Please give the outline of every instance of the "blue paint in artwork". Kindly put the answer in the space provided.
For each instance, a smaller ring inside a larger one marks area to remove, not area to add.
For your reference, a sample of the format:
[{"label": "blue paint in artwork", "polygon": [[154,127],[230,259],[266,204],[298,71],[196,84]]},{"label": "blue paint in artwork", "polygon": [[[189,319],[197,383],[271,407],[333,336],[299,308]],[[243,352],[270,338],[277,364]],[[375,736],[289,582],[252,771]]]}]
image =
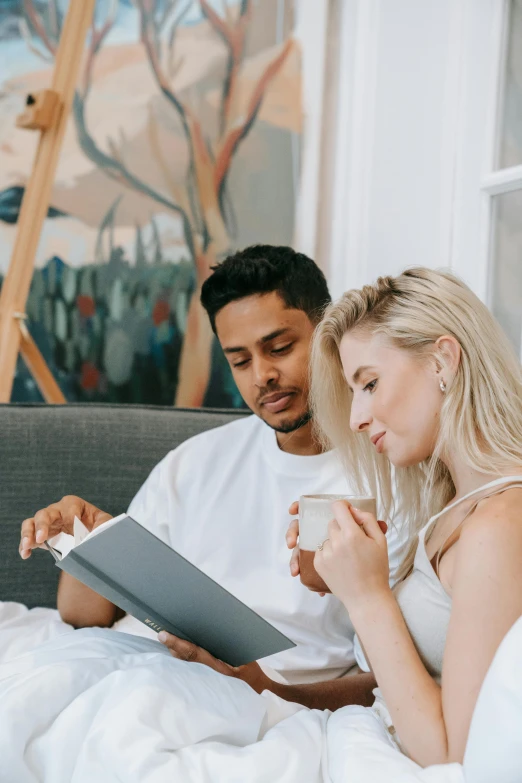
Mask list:
[{"label": "blue paint in artwork", "polygon": [[[17,223],[23,196],[25,192],[25,188],[21,186],[14,186],[0,191],[0,220],[11,225]],[[68,214],[52,206],[48,208],[47,218],[66,217]]]}]

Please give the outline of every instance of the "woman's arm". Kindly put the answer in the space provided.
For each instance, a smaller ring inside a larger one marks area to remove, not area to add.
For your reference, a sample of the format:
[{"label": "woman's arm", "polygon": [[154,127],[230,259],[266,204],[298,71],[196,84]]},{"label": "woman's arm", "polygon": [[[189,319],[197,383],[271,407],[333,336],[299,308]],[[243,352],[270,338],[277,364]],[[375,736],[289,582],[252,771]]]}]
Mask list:
[{"label": "woman's arm", "polygon": [[377,594],[374,599],[351,607],[351,618],[372,663],[372,667],[402,744],[411,757],[423,766],[437,763],[462,762],[473,712],[480,688],[496,651],[506,633],[522,612],[522,521],[520,517],[520,493],[515,491],[485,501],[464,526],[457,548],[452,583],[452,610],[445,650],[441,689],[430,677],[417,653],[392,592]]},{"label": "woman's arm", "polygon": [[423,766],[447,762],[447,742],[442,710],[441,689],[428,673],[417,652],[393,593],[389,591],[350,610],[350,617],[363,646],[391,716],[402,745],[411,758]]},{"label": "woman's arm", "polygon": [[522,489],[513,489],[503,494],[485,500],[465,525],[458,544],[452,586],[453,604],[445,650],[442,678],[442,692],[443,710],[448,739],[448,759],[462,761],[468,736],[472,716],[481,686],[498,647],[513,624],[522,614]]}]

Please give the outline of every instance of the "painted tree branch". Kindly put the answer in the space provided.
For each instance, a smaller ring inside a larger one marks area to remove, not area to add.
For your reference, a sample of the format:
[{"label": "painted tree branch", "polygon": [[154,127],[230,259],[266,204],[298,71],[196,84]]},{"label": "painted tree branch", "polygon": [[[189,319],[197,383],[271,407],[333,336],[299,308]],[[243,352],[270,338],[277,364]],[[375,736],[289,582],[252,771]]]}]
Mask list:
[{"label": "painted tree branch", "polygon": [[222,18],[206,0],[200,0],[201,10],[212,26],[214,30],[222,39],[228,50],[228,59],[222,93],[220,124],[221,135],[223,135],[228,127],[231,111],[236,90],[240,66],[243,58],[247,28],[250,20],[251,12],[250,0],[243,0],[240,5],[238,19],[232,24]]},{"label": "painted tree branch", "polygon": [[118,0],[111,0],[111,4],[104,24],[98,29],[93,18],[91,27],[91,32],[82,79],[81,93],[85,97],[89,91],[92,81],[92,72],[95,58],[101,47],[105,39],[112,29],[116,19],[118,7]]},{"label": "painted tree branch", "polygon": [[[187,141],[189,156],[187,185],[192,213],[194,217],[194,227],[197,232],[202,234],[204,243],[208,242],[208,230],[203,211],[197,197],[197,176],[195,154],[191,126],[194,120],[189,117],[191,111],[183,103],[170,87],[169,81],[163,69],[161,62],[161,45],[160,40],[161,26],[165,20],[157,22],[154,10],[156,6],[148,0],[134,0],[140,15],[140,38],[146,52],[155,79],[162,93],[176,111]],[[184,15],[183,12],[174,22],[169,40],[169,49],[171,56],[174,48],[174,33]]]},{"label": "painted tree branch", "polygon": [[294,41],[290,39],[283,47],[280,53],[268,64],[253,90],[248,105],[245,117],[233,128],[229,132],[219,145],[217,151],[214,178],[216,192],[220,194],[225,186],[226,178],[228,174],[233,156],[237,150],[241,142],[247,135],[257,116],[267,89],[279,71],[295,45]]},{"label": "painted tree branch", "polygon": [[76,92],[73,104],[73,111],[77,129],[80,147],[86,156],[114,180],[148,196],[153,200],[179,215],[182,221],[184,237],[192,259],[196,259],[196,251],[190,222],[186,213],[180,206],[153,189],[129,170],[125,165],[120,157],[112,157],[106,154],[96,143],[94,139],[88,132],[85,120],[85,106],[82,97]]},{"label": "painted tree branch", "polygon": [[32,1],[33,0],[23,0],[23,10],[30,27],[45,46],[49,53],[55,56],[57,47],[57,40],[52,40],[48,35],[42,18],[36,9]]},{"label": "painted tree branch", "polygon": [[18,20],[18,24],[20,35],[24,40],[28,49],[34,54],[46,63],[53,63],[53,54],[48,51],[46,53],[33,44],[32,37],[34,31],[32,31],[26,18],[23,17]]}]

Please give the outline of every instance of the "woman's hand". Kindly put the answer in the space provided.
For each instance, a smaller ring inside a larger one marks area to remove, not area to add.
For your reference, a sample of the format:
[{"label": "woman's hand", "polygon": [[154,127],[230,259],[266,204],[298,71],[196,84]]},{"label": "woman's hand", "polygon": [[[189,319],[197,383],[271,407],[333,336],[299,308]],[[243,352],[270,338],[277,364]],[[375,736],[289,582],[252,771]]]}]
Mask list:
[{"label": "woman's hand", "polygon": [[188,641],[179,638],[162,630],[157,637],[169,650],[172,656],[180,660],[203,664],[224,675],[240,679],[247,683],[259,694],[266,690],[270,690],[271,680],[263,671],[256,661],[239,667],[234,667],[214,657],[207,651]]},{"label": "woman's hand", "polygon": [[314,565],[317,571],[330,588],[331,592],[343,602],[349,611],[351,607],[382,596],[390,592],[389,581],[389,565],[385,533],[387,525],[377,521],[373,514],[358,510],[344,500],[333,503],[335,518],[329,524],[329,536],[315,556]]},{"label": "woman's hand", "polygon": [[34,516],[23,521],[21,528],[21,539],[19,547],[21,558],[26,559],[30,556],[33,549],[41,546],[47,540],[61,533],[73,534],[74,517],[77,516],[87,528],[90,531],[112,518],[111,514],[103,511],[79,497],[70,495],[64,497],[58,502],[36,512]]}]

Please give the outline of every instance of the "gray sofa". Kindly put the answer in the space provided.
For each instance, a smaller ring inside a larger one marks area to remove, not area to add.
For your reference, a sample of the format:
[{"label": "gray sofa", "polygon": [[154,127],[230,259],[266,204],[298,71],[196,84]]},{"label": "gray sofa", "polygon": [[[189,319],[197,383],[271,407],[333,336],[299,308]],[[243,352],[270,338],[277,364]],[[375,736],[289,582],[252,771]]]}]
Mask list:
[{"label": "gray sofa", "polygon": [[56,606],[56,591],[59,572],[49,554],[39,550],[27,561],[22,561],[18,554],[20,523],[39,509],[58,500],[65,494],[76,494],[114,515],[125,511],[130,501],[156,463],[172,449],[191,436],[226,423],[246,413],[241,411],[183,409],[141,406],[78,404],[59,406],[32,404],[0,405],[0,600],[20,602],[30,606]]}]

